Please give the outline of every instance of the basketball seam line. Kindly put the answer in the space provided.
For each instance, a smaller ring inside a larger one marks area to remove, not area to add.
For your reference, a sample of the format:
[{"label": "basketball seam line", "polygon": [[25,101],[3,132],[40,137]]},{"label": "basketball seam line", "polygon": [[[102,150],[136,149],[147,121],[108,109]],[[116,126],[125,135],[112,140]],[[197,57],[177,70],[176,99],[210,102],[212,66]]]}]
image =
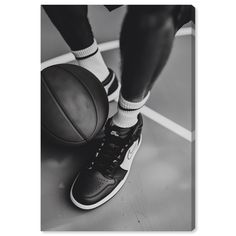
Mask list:
[{"label": "basketball seam line", "polygon": [[[98,117],[98,112],[96,106],[95,100],[90,92],[88,88],[83,82],[83,81],[80,80],[81,84],[83,84],[84,87],[92,99],[91,99],[94,105],[95,110],[96,114],[96,124],[94,129],[92,133],[88,138],[89,140],[92,136],[93,137],[94,134],[98,125],[99,115]],[[72,72],[66,69],[61,67],[60,65],[56,65],[56,67],[60,67],[58,68],[62,69],[72,75],[76,80],[78,83],[78,81],[75,74]],[[88,141],[87,138],[86,140]],[[101,85],[102,87],[102,84]]]},{"label": "basketball seam line", "polygon": [[71,140],[69,141],[63,138],[58,136],[53,132],[47,128],[43,123],[42,126],[50,135],[51,135],[58,140],[60,140],[66,143],[74,145],[79,144],[83,144],[88,142],[84,140],[80,141],[71,141]]},{"label": "basketball seam line", "polygon": [[84,138],[86,142],[88,142],[87,138],[85,136],[82,131],[81,131],[79,127],[76,127],[72,119],[68,114],[58,98],[54,92],[53,94],[53,92],[48,84],[45,79],[43,75],[41,76],[43,76],[43,80],[41,81],[43,81],[51,96],[57,103],[55,103],[57,106],[62,112],[65,118],[71,122],[71,127],[73,127],[78,133],[79,131],[79,135],[83,138]]}]

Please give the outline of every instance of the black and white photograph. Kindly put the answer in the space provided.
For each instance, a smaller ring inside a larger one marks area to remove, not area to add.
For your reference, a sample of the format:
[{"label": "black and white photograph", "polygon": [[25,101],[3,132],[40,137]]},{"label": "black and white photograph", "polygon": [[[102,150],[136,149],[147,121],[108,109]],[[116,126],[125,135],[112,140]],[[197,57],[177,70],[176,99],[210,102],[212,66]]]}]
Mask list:
[{"label": "black and white photograph", "polygon": [[41,231],[190,231],[194,229],[195,221],[195,178],[194,174],[195,152],[195,21],[195,8],[191,5],[41,5],[41,120],[42,124],[41,163]]},{"label": "black and white photograph", "polygon": [[235,58],[236,46],[235,15],[235,4],[234,0],[214,1],[207,0],[171,1],[102,1],[52,0],[48,1],[10,0],[1,2],[0,27],[1,31],[0,44],[1,75],[0,94],[0,150],[1,162],[0,169],[1,190],[0,201],[1,236],[36,236],[44,234],[82,235],[105,234],[129,235],[134,234],[146,235],[152,233],[165,236],[193,234],[197,236],[226,236],[235,235],[236,190],[235,186],[236,172],[235,144],[236,120],[235,105],[236,101]]}]

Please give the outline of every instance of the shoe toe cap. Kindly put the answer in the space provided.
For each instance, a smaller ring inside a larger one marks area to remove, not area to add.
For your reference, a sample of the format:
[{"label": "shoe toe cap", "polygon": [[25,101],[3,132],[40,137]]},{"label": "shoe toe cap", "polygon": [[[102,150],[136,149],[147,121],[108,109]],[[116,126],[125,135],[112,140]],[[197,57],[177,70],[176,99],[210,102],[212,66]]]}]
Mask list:
[{"label": "shoe toe cap", "polygon": [[114,179],[109,179],[102,175],[100,172],[96,171],[89,171],[91,172],[82,173],[78,176],[74,183],[72,187],[71,193],[75,201],[80,204],[89,205],[97,203],[110,193],[114,186],[116,184]]}]

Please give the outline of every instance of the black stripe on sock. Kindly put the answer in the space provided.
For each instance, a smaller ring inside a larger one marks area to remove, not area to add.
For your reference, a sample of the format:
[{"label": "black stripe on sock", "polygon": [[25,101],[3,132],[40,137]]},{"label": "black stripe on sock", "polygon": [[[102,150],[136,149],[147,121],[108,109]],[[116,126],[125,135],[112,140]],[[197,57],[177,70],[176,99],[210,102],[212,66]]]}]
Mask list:
[{"label": "black stripe on sock", "polygon": [[104,87],[111,82],[112,78],[113,78],[113,74],[111,70],[109,68],[109,75],[107,77],[102,83]]},{"label": "black stripe on sock", "polygon": [[119,104],[121,103],[118,103],[118,107],[122,110],[127,111],[135,111],[141,109],[144,105],[139,108],[135,109],[128,109],[124,108]]},{"label": "black stripe on sock", "polygon": [[98,48],[97,47],[96,51],[89,55],[82,57],[76,57],[77,60],[82,60],[90,57],[94,55],[98,52]]}]

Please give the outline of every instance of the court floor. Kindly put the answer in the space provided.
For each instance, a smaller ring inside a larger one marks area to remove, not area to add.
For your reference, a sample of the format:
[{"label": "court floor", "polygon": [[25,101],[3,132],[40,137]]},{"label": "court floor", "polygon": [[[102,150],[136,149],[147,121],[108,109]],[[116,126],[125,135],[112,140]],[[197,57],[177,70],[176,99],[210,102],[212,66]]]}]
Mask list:
[{"label": "court floor", "polygon": [[[144,121],[143,134],[143,142],[134,160],[131,172],[126,183],[116,196],[104,205],[92,211],[81,211],[70,202],[69,195],[70,186],[77,173],[89,159],[90,155],[96,147],[96,140],[87,146],[79,147],[70,147],[59,145],[42,135],[41,172],[41,230],[61,230],[120,230],[124,231],[131,230],[191,230],[194,226],[194,131],[194,56],[193,47],[195,38],[191,35],[176,38],[170,58],[158,81],[154,87],[146,108],[143,112]],[[120,60],[118,48],[102,53],[108,65],[119,74]],[[112,102],[110,106],[110,115],[116,111],[116,103]]]}]

